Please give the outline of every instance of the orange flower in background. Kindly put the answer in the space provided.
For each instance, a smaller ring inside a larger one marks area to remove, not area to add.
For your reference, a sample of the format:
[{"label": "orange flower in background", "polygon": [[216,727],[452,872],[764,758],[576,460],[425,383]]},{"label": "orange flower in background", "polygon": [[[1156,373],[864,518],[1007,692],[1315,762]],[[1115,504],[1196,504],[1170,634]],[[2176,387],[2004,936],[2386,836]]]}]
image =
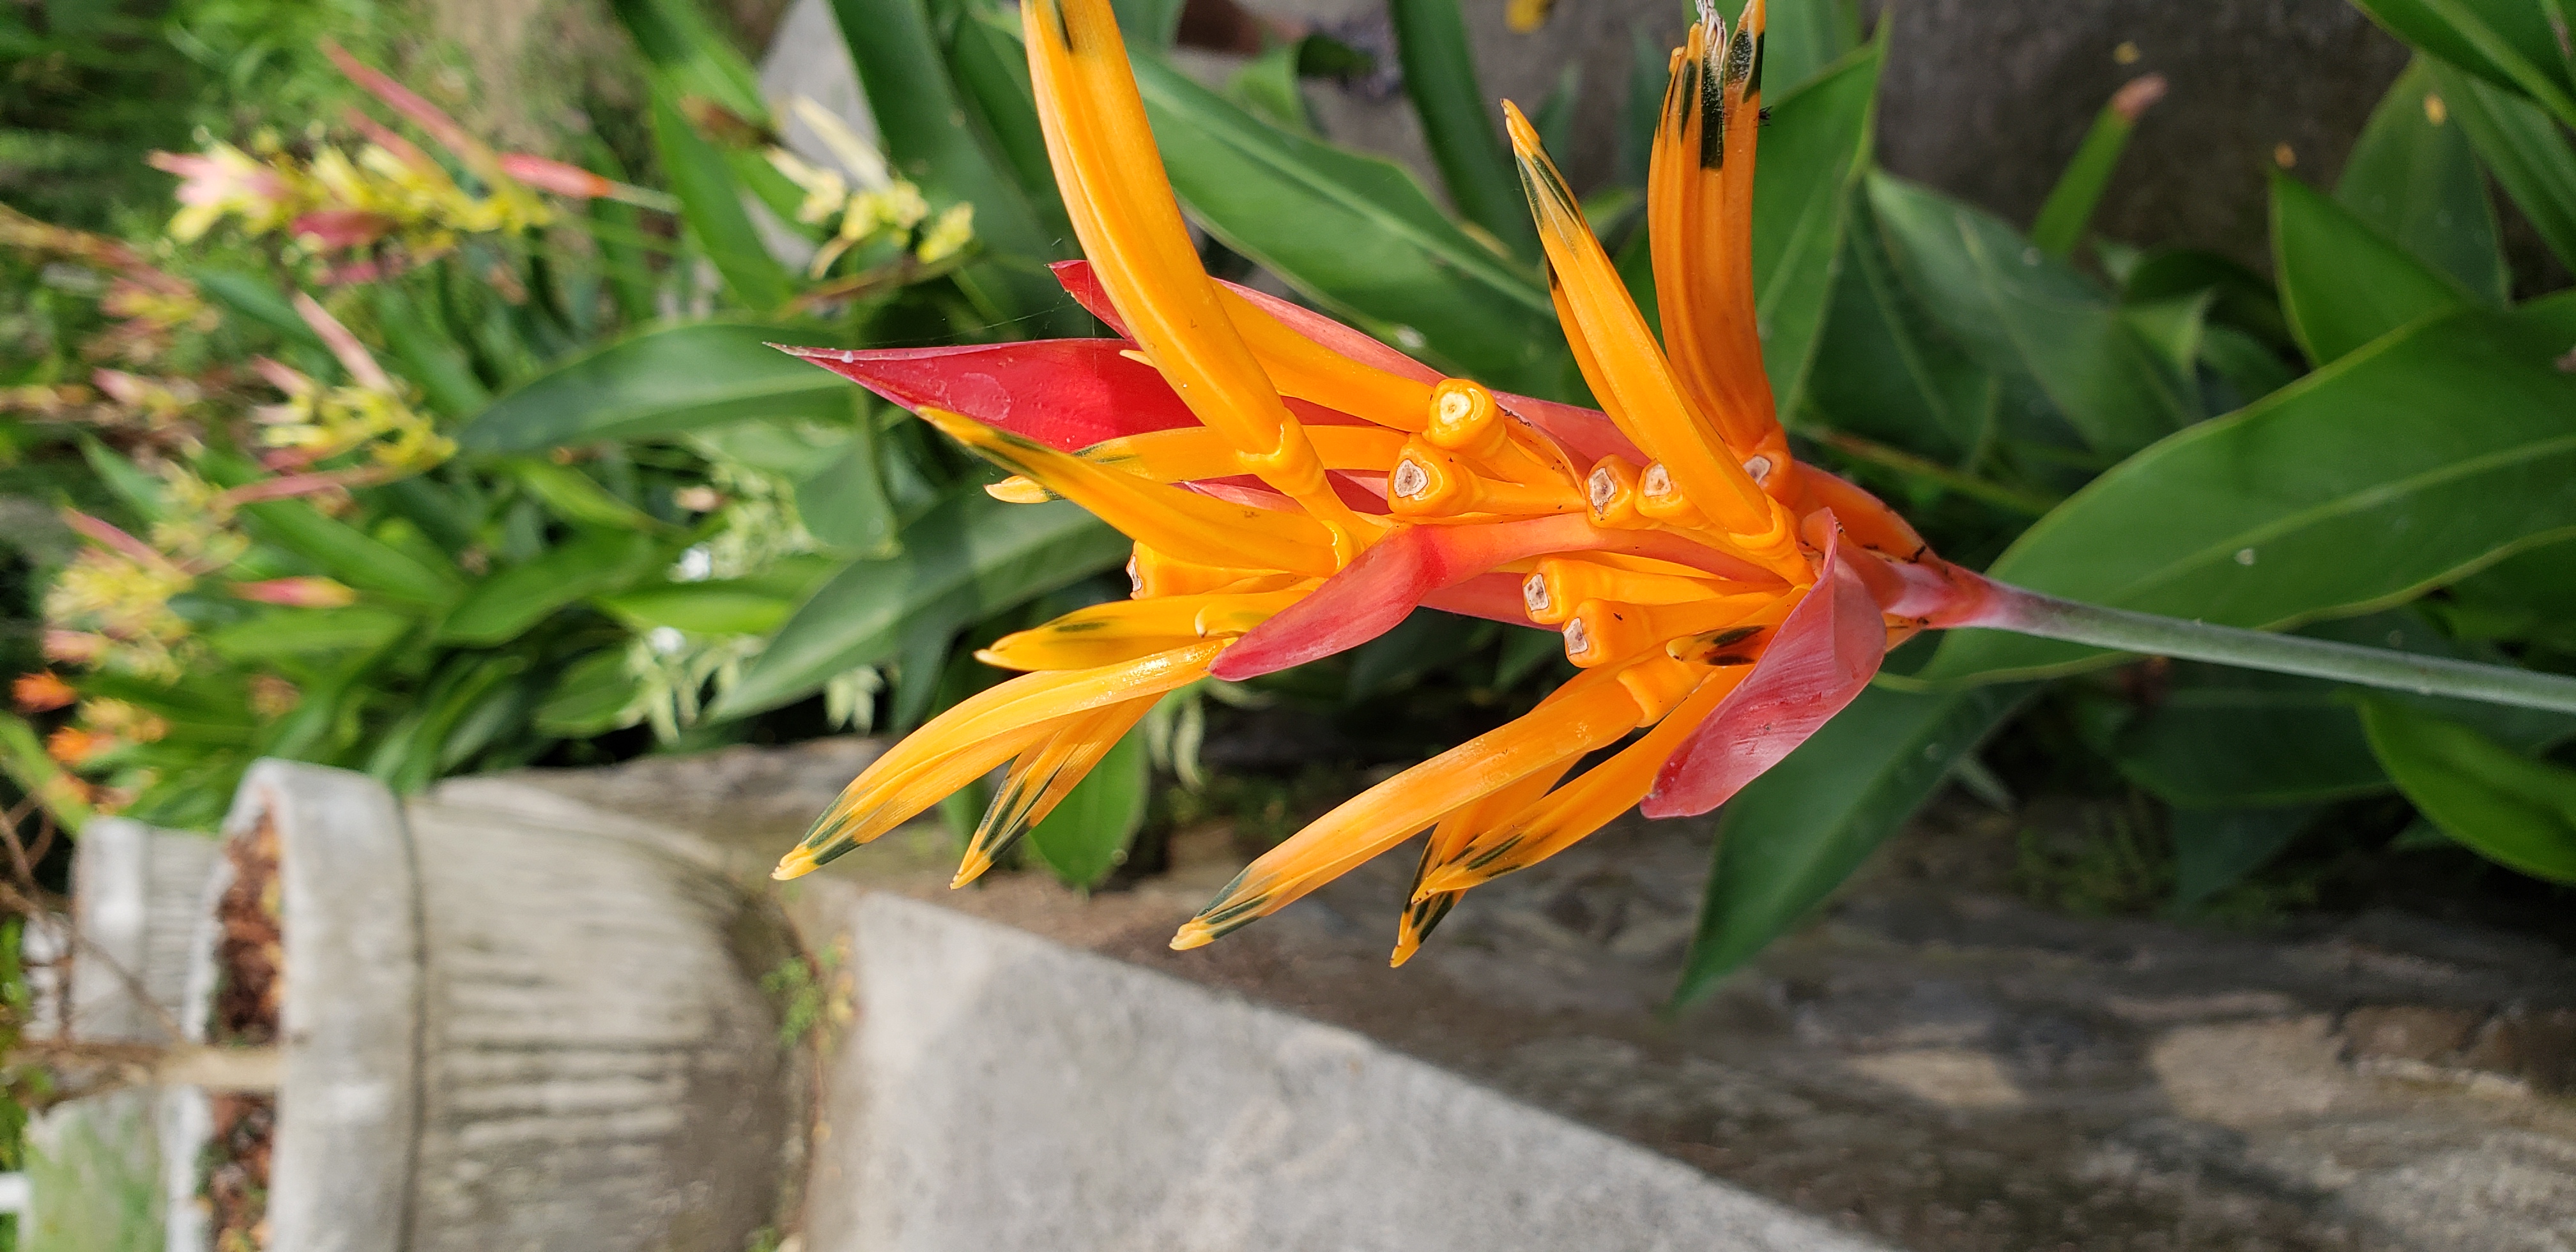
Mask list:
[{"label": "orange flower in background", "polygon": [[65,726],[55,729],[46,740],[46,754],[62,766],[76,768],[99,753],[115,746],[115,742],[110,738],[76,727]]},{"label": "orange flower in background", "polygon": [[23,713],[38,713],[66,707],[79,697],[72,687],[50,671],[40,671],[19,676],[12,685],[13,700],[17,708]]},{"label": "orange flower in background", "polygon": [[[1985,584],[1932,556],[1912,528],[1863,491],[1795,461],[1774,413],[1754,317],[1749,236],[1764,5],[1754,0],[1736,32],[1696,26],[1678,51],[1655,146],[1648,220],[1667,339],[1658,343],[1525,119],[1507,103],[1509,132],[1547,256],[1560,321],[1601,412],[1501,393],[1430,369],[1330,319],[1205,275],[1162,171],[1107,0],[1034,0],[1024,8],[1032,79],[1054,170],[1088,260],[1057,267],[1068,291],[1126,338],[911,350],[795,352],[871,387],[1017,476],[992,490],[1005,500],[1073,499],[1134,540],[1133,595],[999,640],[979,658],[1024,673],[938,716],[863,772],[776,872],[794,878],[905,821],[1006,762],[1006,781],[970,842],[959,884],[979,875],[1165,693],[1202,676],[1247,679],[1364,644],[1425,606],[1558,632],[1579,674],[1530,713],[1355,796],[1255,861],[1172,940],[1193,948],[1273,911],[1427,828],[1430,832],[1394,956],[1404,961],[1465,889],[1546,858],[1641,804],[1650,816],[1706,813],[1786,754],[1867,685],[1891,643],[1973,609]],[[1584,756],[1627,744],[1579,775]]]}]

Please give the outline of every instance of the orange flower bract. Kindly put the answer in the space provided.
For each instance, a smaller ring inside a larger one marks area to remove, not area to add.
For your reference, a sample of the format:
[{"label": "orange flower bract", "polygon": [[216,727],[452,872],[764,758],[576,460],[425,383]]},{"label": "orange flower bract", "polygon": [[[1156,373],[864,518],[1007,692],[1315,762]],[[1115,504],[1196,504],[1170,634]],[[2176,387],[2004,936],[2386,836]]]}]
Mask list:
[{"label": "orange flower bract", "polygon": [[1057,267],[1068,291],[1126,338],[923,350],[795,351],[896,401],[1016,476],[992,490],[1005,501],[1069,497],[1136,541],[1133,596],[1003,638],[979,656],[1025,673],[934,718],[864,772],[777,870],[793,878],[913,817],[968,782],[1007,765],[1007,780],[972,840],[958,883],[977,876],[1164,694],[1205,676],[1245,679],[1361,644],[1426,606],[1559,632],[1579,674],[1530,713],[1368,789],[1260,857],[1173,938],[1193,948],[1271,912],[1419,832],[1431,830],[1397,939],[1400,964],[1466,889],[1554,854],[1642,802],[1650,816],[1707,812],[1796,745],[1865,686],[1892,642],[1956,616],[1983,584],[1933,557],[1908,524],[1857,488],[1797,462],[1776,418],[1755,324],[1749,242],[1764,6],[1754,0],[1735,32],[1696,26],[1678,51],[1654,149],[1648,221],[1666,338],[1650,330],[1528,123],[1507,103],[1506,119],[1568,342],[1602,412],[1511,395],[1443,375],[1320,315],[1205,275],[1160,166],[1107,0],[1031,0],[1024,10],[1031,72],[1051,159],[1088,261]]}]

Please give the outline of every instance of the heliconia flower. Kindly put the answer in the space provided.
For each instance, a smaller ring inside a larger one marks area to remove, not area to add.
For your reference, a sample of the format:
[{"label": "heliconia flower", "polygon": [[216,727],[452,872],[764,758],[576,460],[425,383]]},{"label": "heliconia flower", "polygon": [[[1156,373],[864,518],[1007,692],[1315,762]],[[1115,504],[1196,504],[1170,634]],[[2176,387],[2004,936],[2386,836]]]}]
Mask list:
[{"label": "heliconia flower", "polygon": [[337,608],[355,604],[357,597],[352,589],[330,578],[315,576],[295,576],[229,584],[228,590],[235,596],[242,599],[294,608]]},{"label": "heliconia flower", "polygon": [[279,170],[227,143],[215,143],[199,154],[155,152],[147,156],[148,163],[183,180],[175,194],[182,208],[169,224],[170,235],[182,242],[195,241],[224,216],[238,216],[252,233],[263,233],[281,226],[295,214],[299,198],[293,184]]},{"label": "heliconia flower", "polygon": [[[1512,395],[1446,376],[1317,313],[1206,276],[1160,167],[1108,0],[1033,0],[1023,8],[1032,82],[1053,166],[1088,261],[1058,266],[1064,287],[1123,338],[921,349],[795,352],[893,399],[1014,476],[989,490],[1003,500],[1072,499],[1134,540],[1133,595],[997,640],[979,659],[1025,673],[942,714],[871,765],[778,868],[779,878],[803,874],[1006,764],[1005,782],[971,841],[959,884],[979,875],[1163,694],[1199,677],[1245,679],[1357,647],[1427,606],[1558,632],[1580,674],[1523,716],[1368,789],[1261,856],[1173,938],[1192,948],[1265,915],[1424,830],[1430,830],[1394,957],[1409,957],[1464,890],[1552,855],[1635,807],[1653,816],[1707,813],[1780,759],[1856,696],[1894,644],[1922,629],[1967,621],[1990,584],[1936,558],[1906,522],[1857,487],[1796,461],[1773,409],[1753,307],[1750,224],[1764,5],[1752,0],[1737,30],[1695,25],[1675,57],[1653,153],[1648,223],[1665,336],[1652,332],[1525,118],[1506,103],[1506,121],[1567,337],[1601,412]],[[1579,774],[1585,756],[1619,749]]]}]

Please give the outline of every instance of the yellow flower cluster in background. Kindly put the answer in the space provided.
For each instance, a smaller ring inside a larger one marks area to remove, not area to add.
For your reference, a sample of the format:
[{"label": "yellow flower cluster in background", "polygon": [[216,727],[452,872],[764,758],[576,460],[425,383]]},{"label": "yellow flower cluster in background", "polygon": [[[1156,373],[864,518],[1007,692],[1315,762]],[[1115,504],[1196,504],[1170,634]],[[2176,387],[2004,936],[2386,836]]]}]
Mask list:
[{"label": "yellow flower cluster in background", "polygon": [[419,149],[401,143],[402,150],[369,141],[352,152],[334,144],[315,145],[309,156],[299,156],[270,133],[253,139],[258,155],[221,141],[208,143],[196,154],[154,153],[152,164],[184,180],[177,193],[182,206],[167,227],[177,241],[193,242],[229,217],[254,238],[282,233],[326,250],[346,250],[392,239],[420,259],[452,250],[460,236],[524,231],[552,223],[554,210],[522,185],[502,179],[480,194],[468,191]]},{"label": "yellow flower cluster in background", "polygon": [[963,252],[973,241],[973,204],[960,201],[933,216],[931,206],[914,183],[893,175],[880,154],[836,115],[801,96],[788,105],[831,152],[841,171],[819,167],[782,148],[772,147],[766,154],[772,165],[807,193],[796,215],[804,224],[831,227],[833,233],[809,265],[809,277],[820,278],[844,253],[880,241],[907,245],[916,261],[931,265]]}]

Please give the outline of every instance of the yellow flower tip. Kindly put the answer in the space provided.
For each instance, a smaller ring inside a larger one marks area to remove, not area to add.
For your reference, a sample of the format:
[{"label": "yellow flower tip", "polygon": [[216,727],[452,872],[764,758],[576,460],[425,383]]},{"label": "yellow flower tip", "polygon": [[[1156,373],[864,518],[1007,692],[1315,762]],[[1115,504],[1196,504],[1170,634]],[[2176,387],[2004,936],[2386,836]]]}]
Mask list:
[{"label": "yellow flower tip", "polygon": [[984,489],[989,496],[1001,502],[1022,504],[1041,503],[1054,498],[1052,493],[1034,480],[1025,476],[1015,475],[1002,481],[987,485]]},{"label": "yellow flower tip", "polygon": [[771,876],[774,881],[789,881],[811,874],[821,863],[811,848],[799,847],[787,853],[773,870]]},{"label": "yellow flower tip", "polygon": [[1500,102],[1505,116],[1507,132],[1516,154],[1525,157],[1538,152],[1542,149],[1541,141],[1534,127],[1515,103],[1509,99],[1504,99]]},{"label": "yellow flower tip", "polygon": [[1168,946],[1173,951],[1186,951],[1206,946],[1217,938],[1217,932],[1201,920],[1195,918],[1178,929]]},{"label": "yellow flower tip", "polygon": [[1408,931],[1401,936],[1390,954],[1389,968],[1400,968],[1420,950],[1420,937]]},{"label": "yellow flower tip", "polygon": [[1453,862],[1435,868],[1423,875],[1413,894],[1411,903],[1416,904],[1442,894],[1467,890],[1488,880],[1492,875],[1469,867],[1462,863]]},{"label": "yellow flower tip", "polygon": [[980,849],[970,849],[963,859],[949,886],[952,891],[971,884],[992,868],[994,861],[987,851]]}]

